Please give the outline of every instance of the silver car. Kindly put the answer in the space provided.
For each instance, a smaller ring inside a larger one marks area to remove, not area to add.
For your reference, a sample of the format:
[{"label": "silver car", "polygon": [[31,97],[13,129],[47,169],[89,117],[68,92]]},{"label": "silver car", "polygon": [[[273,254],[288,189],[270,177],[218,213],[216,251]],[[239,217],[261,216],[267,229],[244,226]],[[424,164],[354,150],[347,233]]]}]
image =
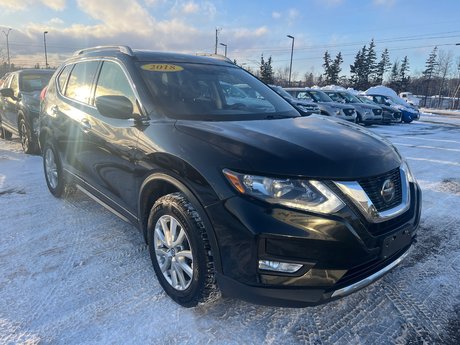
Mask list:
[{"label": "silver car", "polygon": [[383,113],[382,108],[376,105],[372,105],[364,103],[355,96],[347,91],[329,90],[325,89],[327,90],[323,90],[329,97],[335,101],[352,105],[356,110],[357,114],[357,118],[356,122],[361,123],[365,125],[378,124],[382,123],[382,119]]},{"label": "silver car", "polygon": [[320,109],[322,115],[332,116],[338,118],[352,122],[356,122],[357,116],[356,110],[353,106],[333,101],[332,99],[321,90],[304,88],[285,88],[286,91],[294,97],[310,101],[317,103]]}]

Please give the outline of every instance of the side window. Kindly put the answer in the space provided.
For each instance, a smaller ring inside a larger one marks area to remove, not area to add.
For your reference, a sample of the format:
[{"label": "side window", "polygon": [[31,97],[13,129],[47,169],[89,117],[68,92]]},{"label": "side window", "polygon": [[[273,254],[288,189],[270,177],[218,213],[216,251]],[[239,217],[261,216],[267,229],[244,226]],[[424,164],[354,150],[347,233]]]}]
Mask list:
[{"label": "side window", "polygon": [[87,62],[76,63],[70,75],[65,92],[65,96],[78,101],[89,104],[91,97],[91,93],[92,83],[98,67],[99,63],[98,61],[91,61]]},{"label": "side window", "polygon": [[13,89],[15,95],[17,95],[19,91],[18,80],[16,73],[15,75],[14,73],[11,79],[11,82],[9,87],[12,89]]},{"label": "side window", "polygon": [[105,61],[102,66],[100,74],[97,82],[96,91],[95,97],[111,95],[124,96],[128,98],[132,102],[133,108],[133,112],[139,114],[140,112],[137,104],[136,97],[127,78],[125,74],[119,65],[113,62]]},{"label": "side window", "polygon": [[62,94],[65,90],[65,87],[69,74],[71,70],[74,65],[67,65],[62,71],[57,79],[58,79],[58,84],[59,90]]}]

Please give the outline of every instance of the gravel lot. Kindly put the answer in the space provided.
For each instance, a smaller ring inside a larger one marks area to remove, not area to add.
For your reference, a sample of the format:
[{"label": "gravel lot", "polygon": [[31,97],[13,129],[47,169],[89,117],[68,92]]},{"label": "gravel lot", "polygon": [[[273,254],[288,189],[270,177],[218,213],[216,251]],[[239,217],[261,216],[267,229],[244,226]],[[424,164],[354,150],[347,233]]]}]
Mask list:
[{"label": "gravel lot", "polygon": [[43,175],[40,157],[22,154],[18,140],[0,143],[0,344],[272,344],[460,344],[460,118],[423,115],[421,121],[407,125],[373,126],[372,130],[385,136],[396,145],[407,159],[423,190],[423,210],[418,242],[407,259],[398,267],[373,285],[341,300],[317,307],[294,309],[257,306],[239,300],[224,298],[209,306],[186,309],[179,307],[164,294],[155,277],[143,239],[134,227],[120,220],[83,194],[78,193],[66,200],[55,199],[47,190]]}]

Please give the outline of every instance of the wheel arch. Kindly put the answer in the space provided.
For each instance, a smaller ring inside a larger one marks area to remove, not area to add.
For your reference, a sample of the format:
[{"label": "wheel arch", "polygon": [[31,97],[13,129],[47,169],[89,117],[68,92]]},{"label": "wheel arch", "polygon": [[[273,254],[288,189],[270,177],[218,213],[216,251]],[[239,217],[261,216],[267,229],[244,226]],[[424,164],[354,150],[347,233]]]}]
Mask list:
[{"label": "wheel arch", "polygon": [[190,187],[177,178],[163,172],[150,174],[142,184],[138,198],[138,216],[140,229],[147,244],[147,223],[150,210],[154,203],[161,197],[168,194],[176,192],[182,192],[192,204],[198,212],[203,221],[210,245],[216,271],[221,272],[221,262],[220,253],[214,229],[204,207]]}]

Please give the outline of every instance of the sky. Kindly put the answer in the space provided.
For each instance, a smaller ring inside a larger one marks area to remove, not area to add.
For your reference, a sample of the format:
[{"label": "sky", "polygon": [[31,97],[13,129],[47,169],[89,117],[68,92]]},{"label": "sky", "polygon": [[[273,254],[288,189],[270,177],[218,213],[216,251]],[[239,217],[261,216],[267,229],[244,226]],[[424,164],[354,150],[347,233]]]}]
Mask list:
[{"label": "sky", "polygon": [[292,40],[286,35],[294,36],[293,79],[302,79],[305,73],[322,74],[323,55],[327,49],[333,57],[340,51],[344,57],[341,74],[349,75],[349,66],[360,48],[374,38],[378,57],[385,47],[389,49],[391,61],[401,60],[408,55],[411,75],[421,74],[428,55],[435,45],[456,57],[460,56],[460,33],[459,19],[460,11],[460,0],[431,1],[423,0],[267,0],[260,1],[238,0],[226,1],[172,0],[0,0],[0,62],[7,61],[6,34],[11,27],[8,37],[11,63],[28,66],[45,64],[43,32],[47,31],[46,38],[48,61],[51,66],[57,66],[78,49],[98,45],[128,45],[133,48],[190,53],[213,53],[215,48],[215,35],[218,28],[218,52],[224,55],[224,47],[220,43],[226,44],[228,57],[247,67],[257,70],[262,53],[266,59],[271,56],[275,71],[286,70],[289,66]]}]

